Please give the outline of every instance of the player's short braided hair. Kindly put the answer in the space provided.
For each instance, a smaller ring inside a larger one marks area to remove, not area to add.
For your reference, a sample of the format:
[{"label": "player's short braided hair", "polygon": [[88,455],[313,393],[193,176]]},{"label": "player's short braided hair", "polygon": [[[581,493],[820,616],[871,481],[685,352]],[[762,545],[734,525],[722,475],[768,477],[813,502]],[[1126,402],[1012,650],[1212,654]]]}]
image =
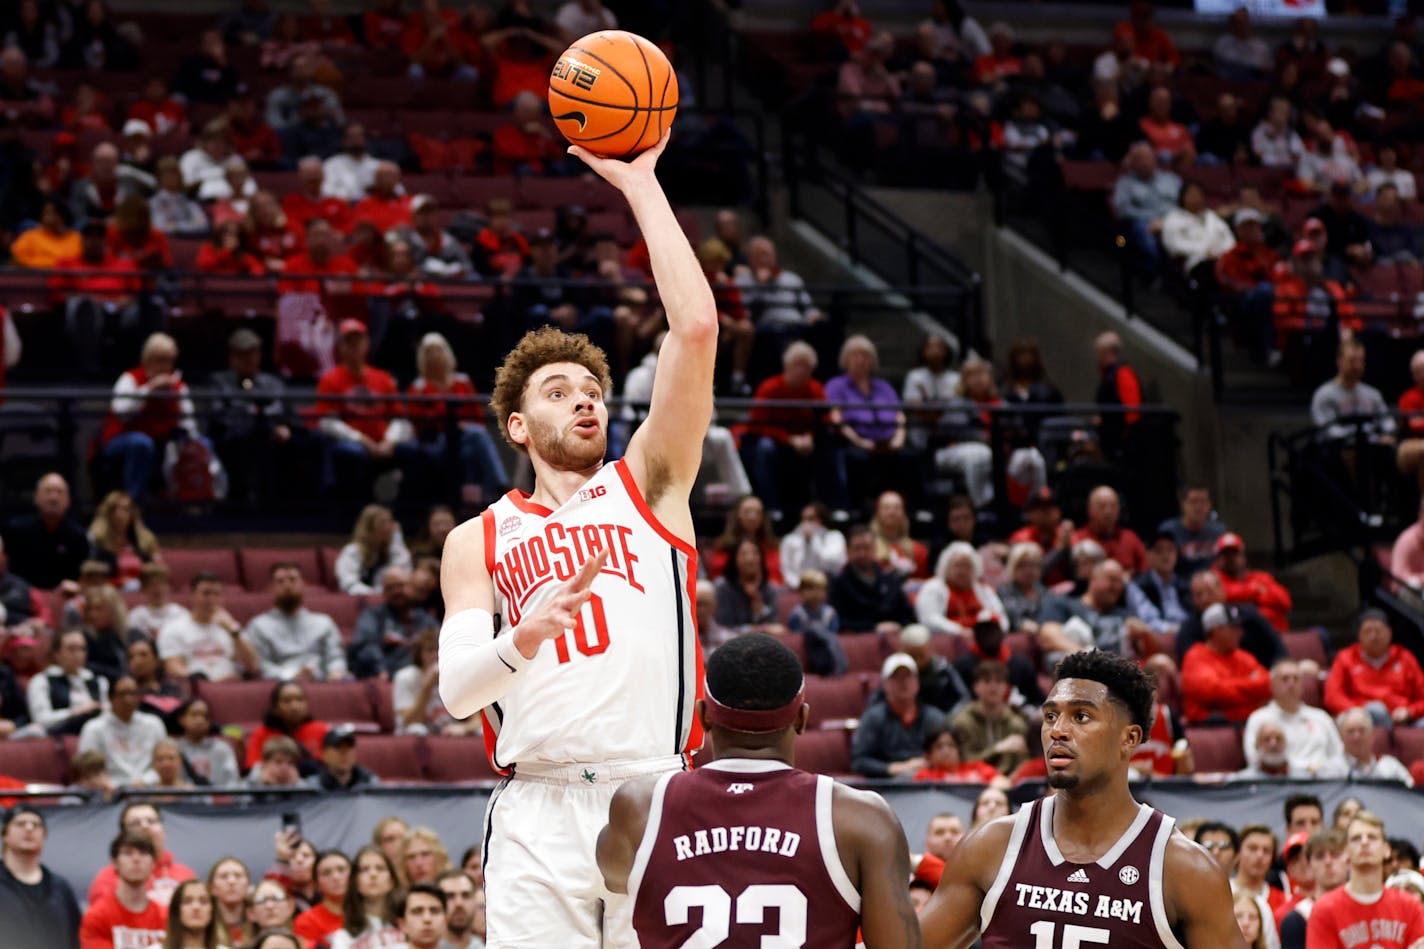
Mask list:
[{"label": "player's short braided hair", "polygon": [[733,709],[758,710],[782,708],[795,698],[803,685],[803,674],[799,660],[789,648],[772,636],[759,633],[747,633],[733,639],[716,649],[706,663],[706,688],[721,704]]},{"label": "player's short braided hair", "polygon": [[1133,723],[1141,728],[1145,736],[1153,724],[1153,706],[1156,689],[1155,677],[1132,660],[1112,652],[1094,649],[1070,654],[1059,662],[1055,670],[1055,681],[1067,678],[1083,679],[1104,684],[1111,698],[1125,707]]},{"label": "player's short braided hair", "polygon": [[507,426],[509,415],[521,409],[524,394],[531,376],[545,365],[564,362],[583,366],[598,379],[605,396],[613,390],[607,355],[585,335],[566,333],[554,327],[544,327],[527,333],[509,353],[497,371],[491,402],[502,436],[518,451],[527,453],[526,447],[510,441]]}]

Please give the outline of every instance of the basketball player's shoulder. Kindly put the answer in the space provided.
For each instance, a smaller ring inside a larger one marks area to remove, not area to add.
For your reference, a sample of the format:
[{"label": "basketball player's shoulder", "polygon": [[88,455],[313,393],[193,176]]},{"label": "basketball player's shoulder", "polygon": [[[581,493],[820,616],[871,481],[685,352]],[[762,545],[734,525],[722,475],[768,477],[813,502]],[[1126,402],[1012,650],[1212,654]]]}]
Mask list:
[{"label": "basketball player's shoulder", "polygon": [[961,879],[973,881],[986,891],[997,874],[1013,838],[1018,819],[1014,814],[994,819],[971,831],[955,846],[954,859],[946,865],[946,875],[954,868]]},{"label": "basketball player's shoulder", "polygon": [[487,534],[486,523],[492,515],[492,509],[487,509],[482,515],[470,518],[454,527],[447,537],[442,550],[442,575],[447,576],[457,572],[463,574],[471,570],[486,572],[486,555]]},{"label": "basketball player's shoulder", "polygon": [[[1232,931],[1227,921],[1235,922],[1230,910],[1231,894],[1229,879],[1214,857],[1202,847],[1175,829],[1167,838],[1163,855],[1161,889],[1167,914],[1172,926],[1189,934],[1219,932],[1228,936]],[[1229,907],[1223,915],[1222,906]]]}]

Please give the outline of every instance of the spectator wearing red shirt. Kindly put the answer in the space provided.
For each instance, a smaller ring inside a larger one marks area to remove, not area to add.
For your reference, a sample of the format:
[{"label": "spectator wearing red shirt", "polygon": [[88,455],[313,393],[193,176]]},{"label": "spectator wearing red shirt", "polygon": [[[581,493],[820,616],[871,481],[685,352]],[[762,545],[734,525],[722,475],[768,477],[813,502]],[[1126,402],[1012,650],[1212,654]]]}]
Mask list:
[{"label": "spectator wearing red shirt", "polygon": [[362,22],[365,45],[371,50],[399,50],[405,23],[402,13],[402,0],[374,0],[371,9],[364,13]]},{"label": "spectator wearing red shirt", "polygon": [[1133,56],[1154,64],[1165,64],[1175,67],[1181,64],[1181,58],[1170,38],[1164,30],[1154,22],[1154,12],[1151,4],[1142,0],[1138,0],[1130,7],[1130,18],[1117,24],[1114,30],[1114,36],[1131,38]]},{"label": "spectator wearing red shirt", "polygon": [[382,235],[394,228],[408,225],[412,222],[411,198],[404,193],[401,184],[401,172],[399,166],[389,161],[382,161],[377,167],[374,180],[365,198],[355,206],[352,216],[353,226],[363,221],[370,221]]},{"label": "spectator wearing red shirt", "polygon": [[106,240],[108,251],[115,258],[132,262],[138,269],[151,271],[172,269],[172,257],[167,235],[153,227],[148,201],[140,195],[131,195],[123,200],[116,209],[111,221]]},{"label": "spectator wearing red shirt", "polygon": [[498,109],[510,104],[521,90],[544,96],[547,92],[549,73],[565,46],[556,39],[526,26],[513,26],[485,34],[480,40],[491,61],[494,74],[491,86],[491,102]]},{"label": "spectator wearing red shirt", "polygon": [[1006,777],[986,761],[963,761],[958,741],[952,729],[946,727],[930,730],[925,737],[925,766],[915,773],[912,779],[916,782],[943,782],[989,784],[1006,790],[1010,785]]},{"label": "spectator wearing red shirt", "polygon": [[992,51],[976,58],[973,65],[973,78],[976,84],[988,86],[996,86],[1022,73],[1022,61],[1013,51],[1015,36],[1012,27],[1003,22],[995,22],[989,27],[988,32]]},{"label": "spectator wearing red shirt", "polygon": [[[1277,271],[1275,278],[1273,317],[1278,342],[1289,333],[1319,333],[1334,318],[1342,328],[1347,327],[1358,332],[1362,327],[1354,304],[1341,284],[1325,275],[1323,239],[1316,241],[1307,236],[1294,244],[1289,268]],[[1316,219],[1309,219],[1303,233],[1324,233]]]},{"label": "spectator wearing red shirt", "polygon": [[1404,430],[1397,452],[1397,464],[1402,474],[1415,476],[1424,492],[1424,349],[1414,353],[1410,361],[1410,371],[1414,384],[1401,395],[1397,406],[1401,413],[1421,413],[1401,420]]},{"label": "spectator wearing red shirt", "polygon": [[227,103],[226,114],[230,139],[233,153],[239,156],[249,165],[260,168],[274,168],[282,161],[282,143],[275,130],[266,122],[254,96],[245,90]]},{"label": "spectator wearing red shirt", "polygon": [[123,488],[137,503],[145,496],[154,463],[170,440],[183,436],[201,440],[187,386],[177,368],[178,348],[173,338],[165,333],[154,333],[145,341],[138,366],[120,375],[114,386],[109,411],[99,438],[101,458],[119,469]]},{"label": "spectator wearing red shirt", "polygon": [[211,240],[203,244],[198,253],[195,266],[201,272],[215,274],[239,276],[259,276],[265,272],[264,263],[244,247],[242,222],[235,220],[230,220],[214,228]]},{"label": "spectator wearing red shirt", "polygon": [[396,396],[399,391],[391,374],[368,364],[370,339],[365,325],[356,319],[345,319],[339,324],[336,351],[338,364],[319,378],[316,392],[322,399],[315,406],[320,430],[329,440],[336,483],[343,485],[369,485],[368,471],[372,463],[386,462],[394,457],[396,446],[412,438],[410,423],[399,417],[402,408],[395,402],[343,401],[342,396]]},{"label": "spectator wearing red shirt", "polygon": [[294,741],[310,762],[321,759],[323,741],[329,730],[329,724],[314,718],[311,711],[309,700],[301,683],[292,681],[276,683],[269,694],[269,704],[261,723],[252,733],[247,742],[243,768],[249,771],[262,761],[264,747],[269,740],[284,736]]},{"label": "spectator wearing red shirt", "polygon": [[703,272],[712,288],[719,319],[719,354],[719,362],[729,362],[731,367],[730,389],[733,396],[751,395],[746,379],[755,341],[755,325],[742,302],[740,289],[725,270],[734,258],[730,249],[720,238],[712,237],[702,242],[697,249],[697,256]]},{"label": "spectator wearing red shirt", "polygon": [[566,165],[563,141],[549,121],[544,99],[531,92],[523,91],[514,97],[512,120],[496,129],[492,137],[492,149],[495,175],[542,175],[554,170],[562,171]]},{"label": "spectator wearing red shirt", "polygon": [[1254,208],[1245,207],[1237,211],[1233,219],[1237,242],[1231,249],[1216,259],[1215,272],[1224,308],[1231,320],[1244,328],[1250,341],[1253,358],[1272,366],[1278,365],[1281,359],[1277,346],[1272,316],[1275,292],[1272,276],[1280,261],[1279,255],[1264,242],[1264,216]]},{"label": "spectator wearing red shirt", "polygon": [[1043,584],[1051,586],[1068,579],[1071,572],[1071,555],[1075,527],[1071,520],[1064,519],[1058,498],[1051,487],[1044,486],[1030,496],[1025,506],[1025,517],[1028,523],[1011,534],[1008,541],[1010,546],[1030,542],[1038,545],[1044,553],[1043,572]]},{"label": "spectator wearing red shirt", "polygon": [[[293,228],[270,191],[258,191],[249,202],[244,224],[247,244],[268,270],[298,273],[318,273],[325,272],[319,265],[310,270],[295,266],[304,248],[309,246],[302,233]],[[317,218],[307,220],[308,231]],[[331,234],[331,246],[335,247],[335,235]],[[308,254],[305,259],[310,262],[313,256]],[[333,272],[342,272],[339,267]]]},{"label": "spectator wearing red shirt", "polygon": [[156,946],[162,941],[167,928],[167,913],[164,905],[150,898],[145,886],[156,864],[157,852],[153,839],[143,832],[123,831],[110,845],[110,856],[117,879],[116,891],[92,904],[82,918],[80,930],[80,949],[129,949],[142,946]]},{"label": "spectator wearing red shirt", "polygon": [[317,860],[313,872],[313,878],[321,901],[297,916],[292,923],[293,932],[301,938],[306,946],[325,945],[329,937],[344,925],[344,896],[353,883],[351,860],[337,849],[322,854]]},{"label": "spectator wearing red shirt", "polygon": [[1398,724],[1419,724],[1418,720],[1424,716],[1424,674],[1417,659],[1405,648],[1392,642],[1392,631],[1387,617],[1382,611],[1371,609],[1363,612],[1356,624],[1356,643],[1341,651],[1334,659],[1324,688],[1324,704],[1335,715],[1352,708],[1362,708],[1369,713],[1376,726],[1387,727]]},{"label": "spectator wearing red shirt", "polygon": [[1201,617],[1207,640],[1190,647],[1183,660],[1181,682],[1185,721],[1193,724],[1214,720],[1234,723],[1243,722],[1256,710],[1271,700],[1270,674],[1250,653],[1240,647],[1242,632],[1240,611],[1228,605],[1216,604],[1207,608]]},{"label": "spectator wearing red shirt", "polygon": [[186,130],[189,124],[184,106],[170,96],[167,83],[161,76],[151,76],[145,81],[142,97],[131,106],[127,114],[127,119],[137,119],[145,122],[155,135],[161,136],[174,132]]},{"label": "spectator wearing red shirt", "polygon": [[1158,86],[1151,91],[1148,100],[1148,113],[1139,120],[1139,127],[1146,139],[1150,142],[1160,161],[1167,163],[1177,163],[1190,164],[1195,160],[1196,150],[1191,134],[1185,125],[1172,119],[1172,93],[1166,86]]},{"label": "spectator wearing red shirt", "polygon": [[819,36],[838,47],[846,57],[859,52],[873,35],[873,28],[869,21],[861,16],[857,0],[836,0],[829,9],[812,18],[810,29]]},{"label": "spectator wearing red shirt", "polygon": [[[142,800],[132,800],[120,810],[119,825],[121,832],[145,835],[153,841],[157,857],[145,886],[150,898],[162,905],[179,883],[195,878],[194,871],[177,860],[166,846],[166,830],[161,813],[153,802]],[[102,867],[91,882],[86,899],[90,907],[115,893],[118,884],[118,878],[112,863]]]},{"label": "spectator wearing red shirt", "polygon": [[1220,577],[1227,602],[1251,604],[1279,633],[1290,630],[1288,616],[1293,604],[1290,593],[1267,572],[1248,570],[1242,537],[1235,533],[1226,533],[1215,544],[1216,560],[1213,568]]},{"label": "spectator wearing red shirt", "polygon": [[60,260],[54,265],[59,272],[49,280],[50,289],[64,302],[66,335],[74,343],[77,366],[83,373],[91,375],[98,371],[100,344],[106,332],[116,331],[129,339],[140,334],[149,315],[139,303],[139,294],[143,285],[133,260],[116,257],[108,248],[108,227],[103,221],[96,220],[84,225],[81,234],[81,253],[79,257]]},{"label": "spectator wearing red shirt", "polygon": [[107,104],[91,85],[83,83],[75,88],[72,103],[63,107],[59,119],[60,127],[75,133],[85,131],[112,132],[112,127],[104,112]]},{"label": "spectator wearing red shirt", "polygon": [[[460,406],[456,411],[460,432],[459,453],[463,470],[462,497],[465,503],[475,507],[492,501],[508,489],[510,479],[480,405],[472,403]],[[469,377],[458,371],[454,351],[445,337],[437,333],[429,333],[422,338],[415,355],[419,376],[407,390],[410,396],[427,397],[447,395],[472,397],[478,394]],[[406,405],[406,414],[412,424],[420,450],[430,455],[437,464],[441,463],[446,451],[449,411],[445,402],[413,401]]]},{"label": "spectator wearing red shirt", "polygon": [[1093,540],[1101,546],[1109,559],[1117,561],[1132,576],[1148,569],[1146,549],[1139,537],[1132,529],[1120,525],[1121,504],[1117,492],[1111,487],[1104,485],[1093,490],[1089,497],[1087,513],[1087,524],[1072,533],[1072,542],[1075,546],[1083,540]]},{"label": "spectator wearing red shirt", "polygon": [[315,156],[307,156],[300,160],[297,167],[299,190],[288,194],[282,199],[282,207],[289,227],[298,234],[305,233],[307,225],[313,218],[323,218],[338,232],[344,234],[350,230],[351,207],[340,198],[329,195],[324,190],[325,172],[322,160]]},{"label": "spectator wearing red shirt", "polygon": [[815,349],[801,340],[791,343],[782,353],[783,373],[766,379],[757,388],[747,423],[740,432],[740,451],[756,492],[773,511],[801,509],[809,499],[808,488],[815,484],[817,496],[831,507],[845,507],[846,487],[837,476],[833,445],[823,426],[825,411],[812,407],[774,407],[776,401],[825,402],[825,387],[812,376],[818,361]]},{"label": "spectator wearing red shirt", "polygon": [[508,199],[494,198],[486,205],[487,223],[475,239],[475,249],[480,258],[475,263],[480,272],[487,276],[499,276],[509,279],[518,273],[530,261],[531,249],[526,237],[515,228],[512,205]]},{"label": "spectator wearing red shirt", "polygon": [[[1141,384],[1135,371],[1122,357],[1122,339],[1114,332],[1105,332],[1095,340],[1094,348],[1099,374],[1099,382],[1095,400],[1099,405],[1133,408],[1142,406]],[[1099,434],[1104,454],[1111,458],[1119,454],[1133,427],[1140,419],[1140,413],[1129,411],[1122,413],[1108,413],[1103,415],[1099,424]]]}]

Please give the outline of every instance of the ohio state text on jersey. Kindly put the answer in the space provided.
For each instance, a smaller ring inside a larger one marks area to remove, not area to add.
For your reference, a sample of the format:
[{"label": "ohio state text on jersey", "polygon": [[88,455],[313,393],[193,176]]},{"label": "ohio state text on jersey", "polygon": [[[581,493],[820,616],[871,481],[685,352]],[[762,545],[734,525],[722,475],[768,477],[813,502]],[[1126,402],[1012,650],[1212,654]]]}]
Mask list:
[{"label": "ohio state text on jersey", "polygon": [[486,566],[495,590],[495,609],[504,635],[575,575],[586,559],[605,548],[610,554],[572,631],[542,647],[515,687],[484,712],[486,746],[492,765],[503,773],[520,761],[554,764],[641,760],[687,753],[701,747],[702,733],[693,713],[694,702],[702,693],[702,659],[695,623],[696,550],[656,520],[623,460],[604,466],[555,511],[533,502],[522,492],[513,491],[491,504],[482,514]]},{"label": "ohio state text on jersey", "polygon": [[832,814],[834,783],[829,777],[809,774],[778,761],[722,759],[691,772],[664,774],[654,789],[647,826],[629,875],[628,892],[633,904],[633,921],[642,949],[675,949],[686,946],[716,946],[720,949],[758,949],[763,946],[853,947],[859,923],[861,897],[847,876],[836,847]]},{"label": "ohio state text on jersey", "polygon": [[1053,836],[1053,813],[1057,798],[1052,795],[1021,808],[1015,816],[1012,833],[1000,869],[981,909],[982,949],[1075,949],[1097,945],[1135,949],[1184,949],[1167,921],[1162,884],[1166,845],[1175,828],[1175,820],[1142,803],[1132,824],[1101,858],[1089,864],[1067,863]]}]

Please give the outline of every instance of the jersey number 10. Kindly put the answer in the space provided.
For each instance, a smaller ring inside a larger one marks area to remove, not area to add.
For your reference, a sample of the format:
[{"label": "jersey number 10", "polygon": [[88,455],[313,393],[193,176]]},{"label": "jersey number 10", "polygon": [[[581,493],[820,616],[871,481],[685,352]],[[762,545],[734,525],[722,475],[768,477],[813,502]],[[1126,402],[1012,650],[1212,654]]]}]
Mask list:
[{"label": "jersey number 10", "polygon": [[1108,945],[1110,934],[1109,930],[1072,924],[1064,924],[1062,942],[1056,948],[1054,941],[1056,922],[1043,920],[1034,923],[1029,931],[1035,938],[1034,949],[1078,949],[1086,945]]},{"label": "jersey number 10", "polygon": [[[608,649],[610,642],[605,611],[602,598],[595,593],[590,596],[585,608],[578,613],[572,632],[575,646],[581,655],[590,656],[601,654]],[[560,664],[569,662],[571,658],[567,634],[554,640],[557,657]],[[589,637],[590,624],[594,635]]]}]

